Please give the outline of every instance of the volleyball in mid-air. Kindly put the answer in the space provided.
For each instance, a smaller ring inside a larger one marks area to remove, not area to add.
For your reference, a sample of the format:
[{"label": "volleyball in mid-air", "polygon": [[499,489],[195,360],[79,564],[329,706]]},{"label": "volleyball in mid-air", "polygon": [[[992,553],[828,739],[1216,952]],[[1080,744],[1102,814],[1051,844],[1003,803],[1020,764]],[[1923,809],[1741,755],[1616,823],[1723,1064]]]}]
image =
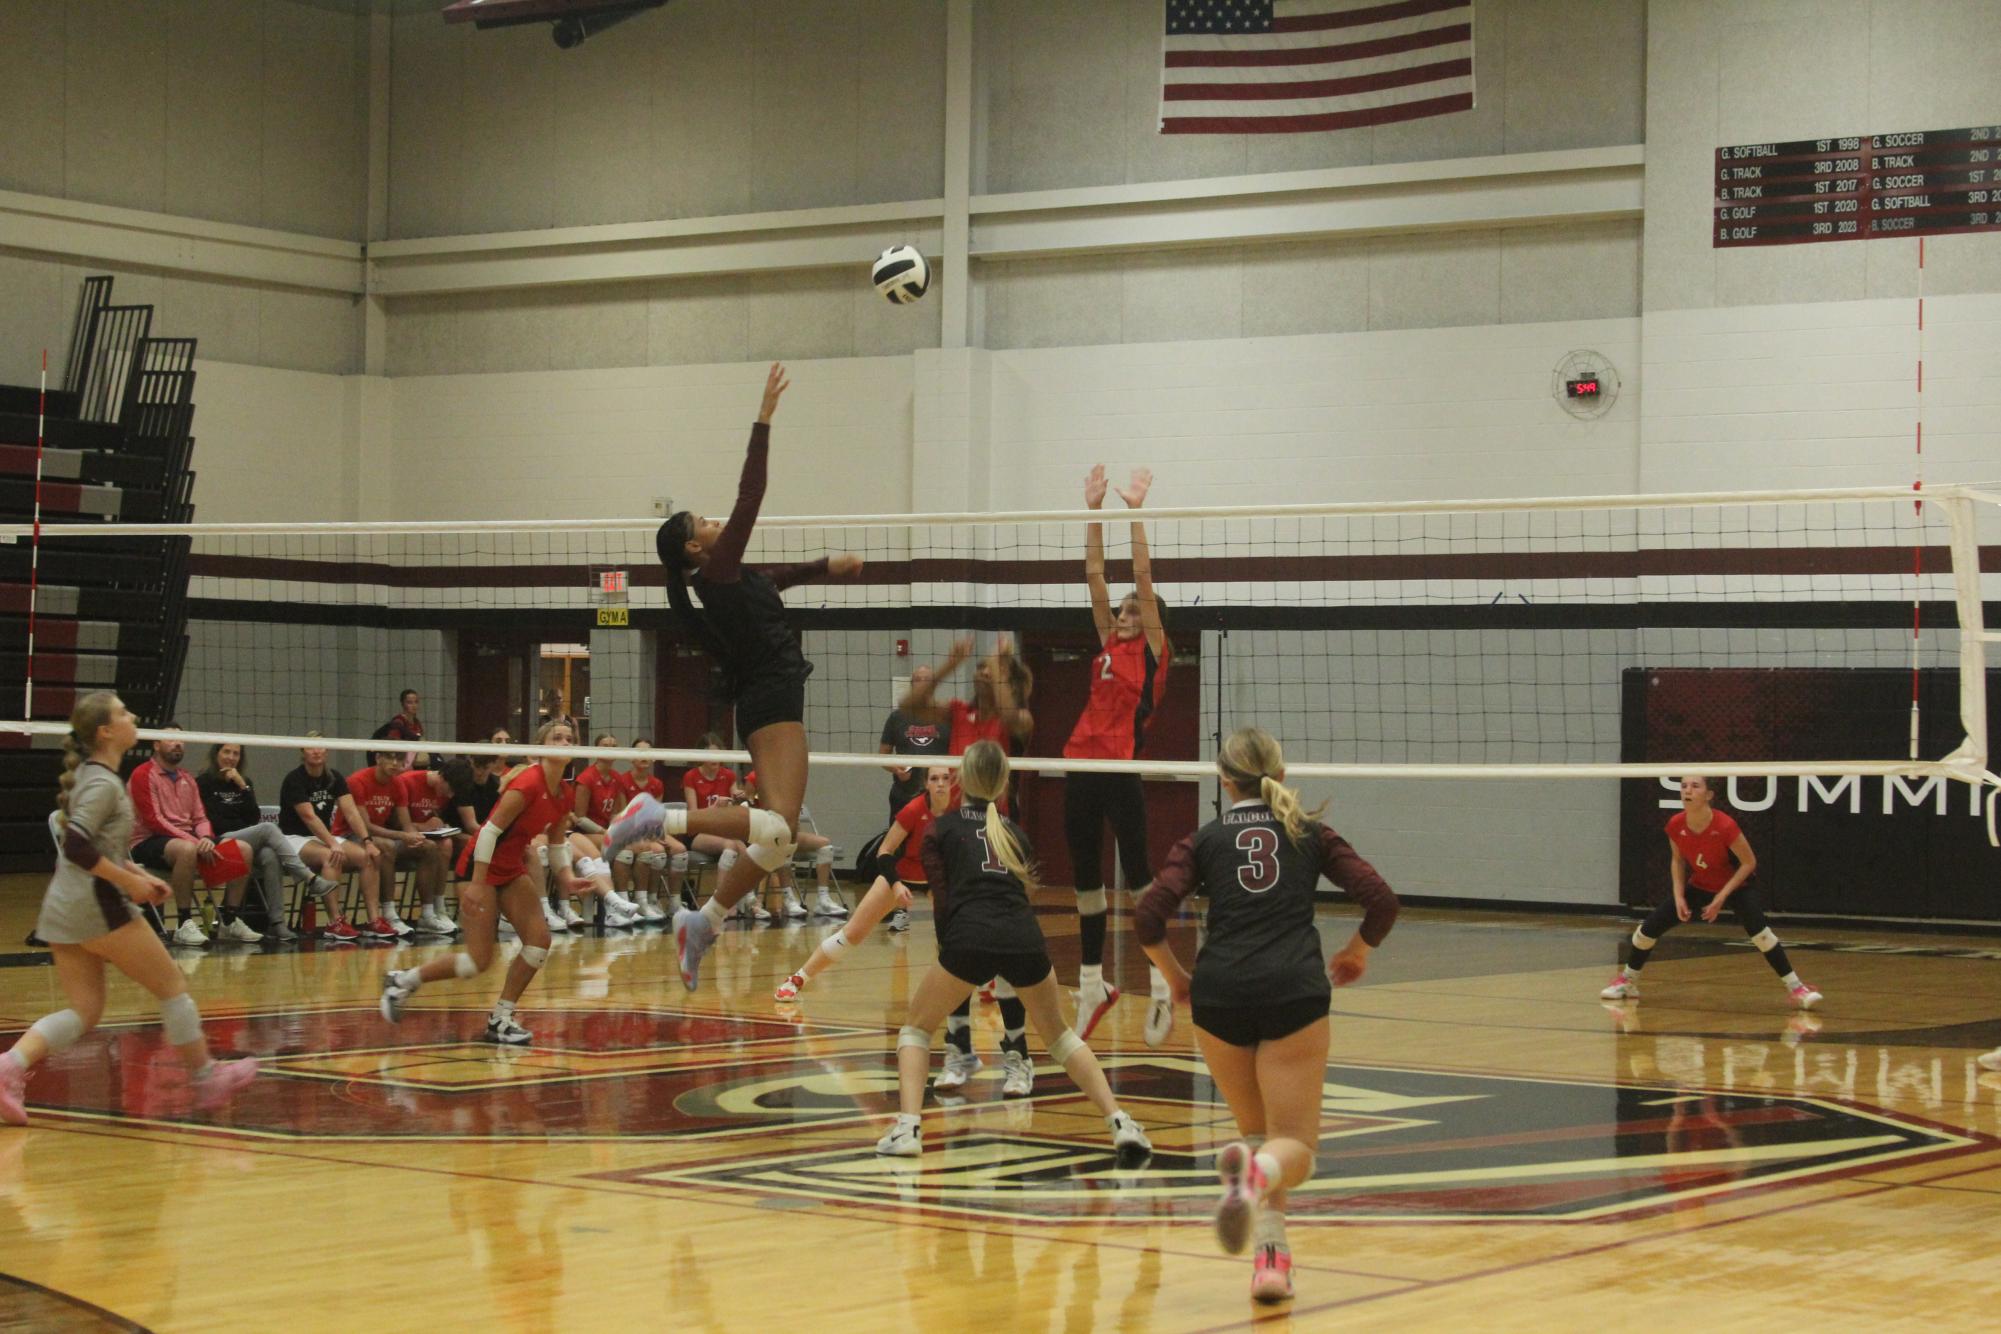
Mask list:
[{"label": "volleyball in mid-air", "polygon": [[872,265],[871,278],[877,291],[892,303],[907,304],[920,299],[928,289],[930,274],[927,262],[919,251],[908,245],[896,245],[884,250]]}]

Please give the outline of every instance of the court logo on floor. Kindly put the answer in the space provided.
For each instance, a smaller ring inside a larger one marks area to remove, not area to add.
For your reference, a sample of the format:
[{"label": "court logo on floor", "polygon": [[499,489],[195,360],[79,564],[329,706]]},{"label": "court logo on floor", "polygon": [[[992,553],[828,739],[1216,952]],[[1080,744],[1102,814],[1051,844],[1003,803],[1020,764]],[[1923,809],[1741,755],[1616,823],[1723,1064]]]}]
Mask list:
[{"label": "court logo on floor", "polygon": [[[1289,1217],[1330,1221],[1585,1220],[1688,1206],[1716,1195],[1856,1172],[1984,1147],[1988,1142],[1847,1104],[1812,1099],[1335,1065],[1326,1076],[1319,1166],[1313,1180],[1290,1195]],[[813,1148],[760,1153],[744,1142],[734,1158],[604,1174],[613,1179],[668,1188],[698,1186],[835,1204],[1041,1221],[1203,1218],[1216,1200],[1214,1149],[1234,1133],[1200,1066],[1190,1060],[1149,1056],[1108,1060],[1123,1105],[1147,1126],[1156,1151],[1143,1169],[1117,1163],[1099,1115],[1055,1075],[1044,1072],[1033,1103],[1001,1103],[975,1079],[965,1105],[926,1112],[924,1156],[914,1159],[879,1158],[872,1152],[880,1122],[856,1124],[853,1144],[826,1147],[824,1130]]]}]

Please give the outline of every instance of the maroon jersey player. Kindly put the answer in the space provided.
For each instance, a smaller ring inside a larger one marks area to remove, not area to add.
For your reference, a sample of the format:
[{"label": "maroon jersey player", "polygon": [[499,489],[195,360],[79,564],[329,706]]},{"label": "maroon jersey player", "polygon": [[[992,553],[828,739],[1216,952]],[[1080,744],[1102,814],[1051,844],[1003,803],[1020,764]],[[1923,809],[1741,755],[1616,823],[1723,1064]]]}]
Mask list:
[{"label": "maroon jersey player", "polygon": [[[1261,728],[1234,732],[1219,752],[1217,767],[1231,809],[1178,844],[1135,909],[1135,934],[1177,998],[1187,998],[1203,1059],[1244,1135],[1265,1140],[1255,1154],[1242,1140],[1225,1147],[1216,1160],[1226,1190],[1215,1219],[1224,1250],[1239,1254],[1256,1233],[1252,1294],[1258,1301],[1279,1302],[1293,1295],[1283,1215],[1288,1191],[1311,1176],[1319,1142],[1331,988],[1360,979],[1370,951],[1384,941],[1400,909],[1396,896],[1375,869],[1287,788],[1280,744]],[[1323,875],[1364,906],[1364,920],[1348,944],[1328,962],[1316,927],[1317,887]],[[1181,903],[1199,889],[1208,895],[1207,932],[1191,976],[1167,943],[1167,926]]]},{"label": "maroon jersey player", "polygon": [[1757,863],[1750,844],[1732,815],[1713,808],[1713,788],[1706,776],[1692,775],[1681,778],[1680,789],[1683,810],[1668,820],[1671,892],[1633,933],[1627,962],[1600,994],[1605,1001],[1638,998],[1638,978],[1658,940],[1679,923],[1698,913],[1705,922],[1716,922],[1724,911],[1731,911],[1800,1009],[1809,1009],[1823,999],[1822,994],[1801,980],[1767,921],[1763,894],[1752,881]]}]

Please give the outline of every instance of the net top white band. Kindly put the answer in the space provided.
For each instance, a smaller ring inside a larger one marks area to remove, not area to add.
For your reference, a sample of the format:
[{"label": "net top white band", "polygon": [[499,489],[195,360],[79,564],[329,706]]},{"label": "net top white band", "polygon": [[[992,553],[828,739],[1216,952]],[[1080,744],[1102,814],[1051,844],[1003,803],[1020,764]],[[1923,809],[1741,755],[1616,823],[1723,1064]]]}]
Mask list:
[{"label": "net top white band", "polygon": [[[1432,499],[1401,501],[1124,509],[783,516],[759,516],[760,529],[874,528],[1144,522],[1573,510],[1605,510],[1886,501],[1939,501],[1960,497],[2001,503],[2001,494],[1975,485],[1940,485],[1915,493],[1910,486],[1514,498]],[[657,517],[518,520],[194,523],[190,524],[42,524],[42,534],[50,538],[153,536],[252,536],[379,535],[432,536],[454,534],[556,532],[653,532],[663,521]],[[17,541],[33,536],[32,524],[0,524],[0,540]]]}]

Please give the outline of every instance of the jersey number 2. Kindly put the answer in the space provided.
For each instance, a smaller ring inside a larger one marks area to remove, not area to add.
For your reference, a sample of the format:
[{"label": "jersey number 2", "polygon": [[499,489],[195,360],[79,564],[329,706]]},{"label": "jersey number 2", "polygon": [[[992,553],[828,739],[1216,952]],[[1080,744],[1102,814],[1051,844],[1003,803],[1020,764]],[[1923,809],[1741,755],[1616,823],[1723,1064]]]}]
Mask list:
[{"label": "jersey number 2", "polygon": [[1238,868],[1237,877],[1241,888],[1250,893],[1263,893],[1274,887],[1279,880],[1278,837],[1276,830],[1262,827],[1252,827],[1240,830],[1235,843],[1238,850],[1246,854],[1247,862]]},{"label": "jersey number 2", "polygon": [[1114,681],[1112,657],[1110,653],[1104,653],[1098,659],[1100,670],[1099,679],[1106,681]]}]

